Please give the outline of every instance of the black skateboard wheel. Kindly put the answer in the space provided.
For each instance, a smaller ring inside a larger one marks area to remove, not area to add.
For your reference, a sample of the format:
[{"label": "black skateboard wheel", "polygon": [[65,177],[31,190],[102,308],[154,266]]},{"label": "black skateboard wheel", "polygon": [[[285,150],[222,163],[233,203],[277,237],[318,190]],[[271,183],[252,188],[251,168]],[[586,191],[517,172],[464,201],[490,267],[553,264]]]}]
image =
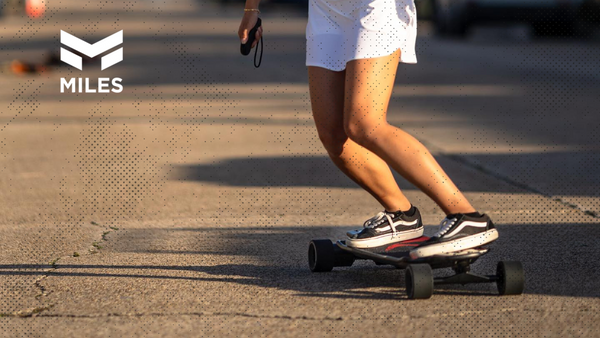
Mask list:
[{"label": "black skateboard wheel", "polygon": [[407,295],[409,299],[427,299],[431,297],[433,293],[434,282],[432,270],[429,264],[410,264],[405,271],[405,282]]},{"label": "black skateboard wheel", "polygon": [[309,245],[308,252],[308,257],[309,267],[312,272],[327,272],[332,271],[335,261],[335,256],[334,245],[331,240],[327,239],[322,239],[318,240],[312,240]]},{"label": "black skateboard wheel", "polygon": [[517,261],[500,261],[497,266],[497,287],[500,295],[519,295],[523,293],[525,281],[524,275],[524,271],[521,263]]}]

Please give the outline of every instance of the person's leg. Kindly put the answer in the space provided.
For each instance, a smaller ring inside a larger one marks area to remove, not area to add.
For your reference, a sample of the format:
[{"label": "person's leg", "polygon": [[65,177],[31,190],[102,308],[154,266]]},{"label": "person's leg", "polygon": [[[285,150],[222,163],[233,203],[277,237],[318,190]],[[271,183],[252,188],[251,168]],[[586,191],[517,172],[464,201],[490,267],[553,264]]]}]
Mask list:
[{"label": "person's leg", "polygon": [[319,137],[332,160],[338,168],[378,200],[387,211],[405,211],[411,208],[411,204],[400,190],[389,167],[381,158],[349,139],[345,132],[344,123],[344,99],[345,71],[337,72],[320,67],[308,66],[310,96],[313,114]]},{"label": "person's leg", "polygon": [[395,170],[429,196],[448,214],[474,212],[475,210],[443,170],[428,150],[415,138],[398,128],[388,124],[386,117],[389,101],[391,96],[399,60],[400,49],[391,55],[377,58],[353,60],[347,63],[344,92],[344,126],[345,132],[353,141],[375,153]]}]

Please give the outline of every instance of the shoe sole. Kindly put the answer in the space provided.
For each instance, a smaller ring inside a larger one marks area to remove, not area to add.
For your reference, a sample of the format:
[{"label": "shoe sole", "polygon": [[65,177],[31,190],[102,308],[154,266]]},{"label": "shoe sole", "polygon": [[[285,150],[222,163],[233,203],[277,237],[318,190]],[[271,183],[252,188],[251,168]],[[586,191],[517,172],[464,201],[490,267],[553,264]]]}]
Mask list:
[{"label": "shoe sole", "polygon": [[498,238],[498,233],[496,229],[492,229],[482,233],[450,241],[426,246],[420,248],[416,248],[410,251],[410,257],[413,259],[425,258],[437,255],[448,255],[456,252],[474,248],[481,246],[494,241]]},{"label": "shoe sole", "polygon": [[407,230],[400,232],[395,236],[391,233],[383,235],[376,237],[365,239],[347,239],[346,242],[348,247],[359,248],[361,249],[377,247],[385,245],[404,241],[417,238],[422,236],[425,228],[421,227],[416,229]]},{"label": "shoe sole", "polygon": [[350,238],[352,238],[352,236],[356,235],[362,231],[364,229],[356,229],[358,230],[353,230],[346,232],[346,235]]}]

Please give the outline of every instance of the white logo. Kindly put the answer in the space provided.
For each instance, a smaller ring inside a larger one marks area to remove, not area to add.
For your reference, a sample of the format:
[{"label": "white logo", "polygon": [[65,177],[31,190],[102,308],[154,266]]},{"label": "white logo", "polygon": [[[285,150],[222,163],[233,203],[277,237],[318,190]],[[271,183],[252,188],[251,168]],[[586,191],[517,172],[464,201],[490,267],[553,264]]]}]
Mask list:
[{"label": "white logo", "polygon": [[[61,34],[60,39],[62,44],[75,50],[91,58],[92,58],[117,46],[123,43],[123,30],[113,34],[94,44],[90,44],[66,32],[61,30]],[[119,48],[101,58],[101,71],[123,60],[123,48]],[[60,54],[61,61],[62,61],[82,71],[82,58],[68,50],[61,47]]]},{"label": "white logo", "polygon": [[[123,43],[123,30],[113,34],[92,45],[66,32],[61,30],[60,40],[62,44],[91,58],[93,58],[118,46]],[[97,87],[90,83],[90,78],[73,78],[69,79],[61,78],[60,87],[60,92],[63,93],[70,89],[71,93],[119,93],[123,91],[122,78],[116,77],[112,79],[108,78],[97,78]],[[116,64],[123,60],[123,49],[122,47],[101,57],[101,71]],[[60,52],[60,60],[82,71],[82,57],[66,49],[61,47]]]}]

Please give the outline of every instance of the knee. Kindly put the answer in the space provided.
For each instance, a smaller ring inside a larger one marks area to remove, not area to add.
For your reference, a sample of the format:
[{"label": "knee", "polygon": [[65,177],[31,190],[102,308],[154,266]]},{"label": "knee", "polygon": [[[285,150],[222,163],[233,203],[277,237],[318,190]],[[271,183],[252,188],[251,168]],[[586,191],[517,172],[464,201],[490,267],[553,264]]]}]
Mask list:
[{"label": "knee", "polygon": [[318,130],[319,139],[330,156],[338,157],[342,154],[344,146],[348,139],[343,129],[344,128],[333,128],[335,129],[323,130]]},{"label": "knee", "polygon": [[370,123],[372,122],[356,119],[351,119],[344,120],[344,127],[345,133],[351,140],[360,145],[366,148],[369,148],[374,145],[378,142],[378,130],[380,126],[376,123]]}]

